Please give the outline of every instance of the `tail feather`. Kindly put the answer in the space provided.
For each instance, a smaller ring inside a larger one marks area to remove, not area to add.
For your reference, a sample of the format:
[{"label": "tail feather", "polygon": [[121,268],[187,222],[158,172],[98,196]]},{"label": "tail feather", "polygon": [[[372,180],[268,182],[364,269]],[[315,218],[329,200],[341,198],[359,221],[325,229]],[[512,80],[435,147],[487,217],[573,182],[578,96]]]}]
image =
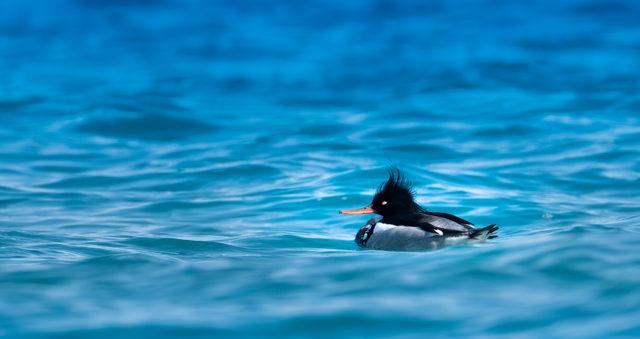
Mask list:
[{"label": "tail feather", "polygon": [[472,232],[469,236],[470,239],[479,240],[492,239],[497,237],[497,235],[492,234],[495,232],[500,228],[494,224],[488,226],[474,230]]}]

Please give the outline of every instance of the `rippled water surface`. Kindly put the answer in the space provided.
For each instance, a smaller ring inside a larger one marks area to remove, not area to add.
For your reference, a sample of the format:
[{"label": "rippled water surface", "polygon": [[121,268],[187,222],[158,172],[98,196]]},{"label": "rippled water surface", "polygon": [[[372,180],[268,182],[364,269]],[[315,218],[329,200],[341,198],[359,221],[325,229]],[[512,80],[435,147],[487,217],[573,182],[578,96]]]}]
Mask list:
[{"label": "rippled water surface", "polygon": [[[588,1],[513,2],[509,1],[200,1],[146,0],[2,1],[0,8],[0,337],[185,337],[189,336],[360,337],[640,337],[640,115],[640,7],[636,2]],[[455,213],[479,225],[500,224],[500,238],[483,244],[457,246],[429,252],[390,252],[358,250],[352,239],[367,217],[337,215],[337,210],[365,205],[393,163],[403,169],[414,182],[421,203],[431,210]]]}]

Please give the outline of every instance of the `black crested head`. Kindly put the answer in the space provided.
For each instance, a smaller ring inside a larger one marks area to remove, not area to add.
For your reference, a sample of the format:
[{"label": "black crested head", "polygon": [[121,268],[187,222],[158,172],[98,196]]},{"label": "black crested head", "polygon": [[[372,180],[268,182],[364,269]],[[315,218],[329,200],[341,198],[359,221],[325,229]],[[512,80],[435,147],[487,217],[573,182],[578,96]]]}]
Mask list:
[{"label": "black crested head", "polygon": [[387,181],[380,186],[371,203],[371,207],[375,213],[384,216],[391,216],[424,211],[414,200],[414,192],[411,184],[403,175],[398,168],[392,167],[389,171],[389,177]]}]

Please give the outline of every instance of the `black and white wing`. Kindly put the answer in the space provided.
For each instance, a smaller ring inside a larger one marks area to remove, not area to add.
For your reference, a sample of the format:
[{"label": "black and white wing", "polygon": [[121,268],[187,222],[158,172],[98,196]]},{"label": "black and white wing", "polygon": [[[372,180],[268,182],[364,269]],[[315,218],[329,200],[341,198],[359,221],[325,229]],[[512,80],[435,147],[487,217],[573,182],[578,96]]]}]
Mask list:
[{"label": "black and white wing", "polygon": [[437,228],[443,230],[451,231],[456,232],[466,233],[474,230],[474,225],[470,222],[456,216],[447,213],[437,212],[423,212],[423,220],[427,222]]},{"label": "black and white wing", "polygon": [[456,235],[469,234],[474,228],[472,224],[465,220],[446,213],[432,212],[423,212],[421,213],[414,213],[400,216],[386,217],[381,220],[381,222],[396,225],[411,226],[420,228],[425,231],[441,235],[453,236]]}]

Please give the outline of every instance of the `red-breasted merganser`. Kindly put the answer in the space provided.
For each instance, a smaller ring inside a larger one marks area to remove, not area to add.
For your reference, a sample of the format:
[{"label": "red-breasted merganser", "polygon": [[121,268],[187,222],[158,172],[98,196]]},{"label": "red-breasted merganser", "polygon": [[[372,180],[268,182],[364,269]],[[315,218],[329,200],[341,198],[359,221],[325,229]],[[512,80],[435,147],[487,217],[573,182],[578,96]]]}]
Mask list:
[{"label": "red-breasted merganser", "polygon": [[494,224],[481,228],[476,228],[472,223],[451,214],[438,212],[429,212],[415,202],[414,193],[410,182],[406,180],[398,169],[390,169],[389,174],[389,179],[380,186],[370,205],[359,209],[339,211],[343,214],[368,214],[373,213],[381,215],[381,219],[370,219],[357,233],[355,241],[360,247],[382,250],[414,250],[439,248],[448,243],[472,240],[482,240],[495,238],[494,232],[499,228]]}]

